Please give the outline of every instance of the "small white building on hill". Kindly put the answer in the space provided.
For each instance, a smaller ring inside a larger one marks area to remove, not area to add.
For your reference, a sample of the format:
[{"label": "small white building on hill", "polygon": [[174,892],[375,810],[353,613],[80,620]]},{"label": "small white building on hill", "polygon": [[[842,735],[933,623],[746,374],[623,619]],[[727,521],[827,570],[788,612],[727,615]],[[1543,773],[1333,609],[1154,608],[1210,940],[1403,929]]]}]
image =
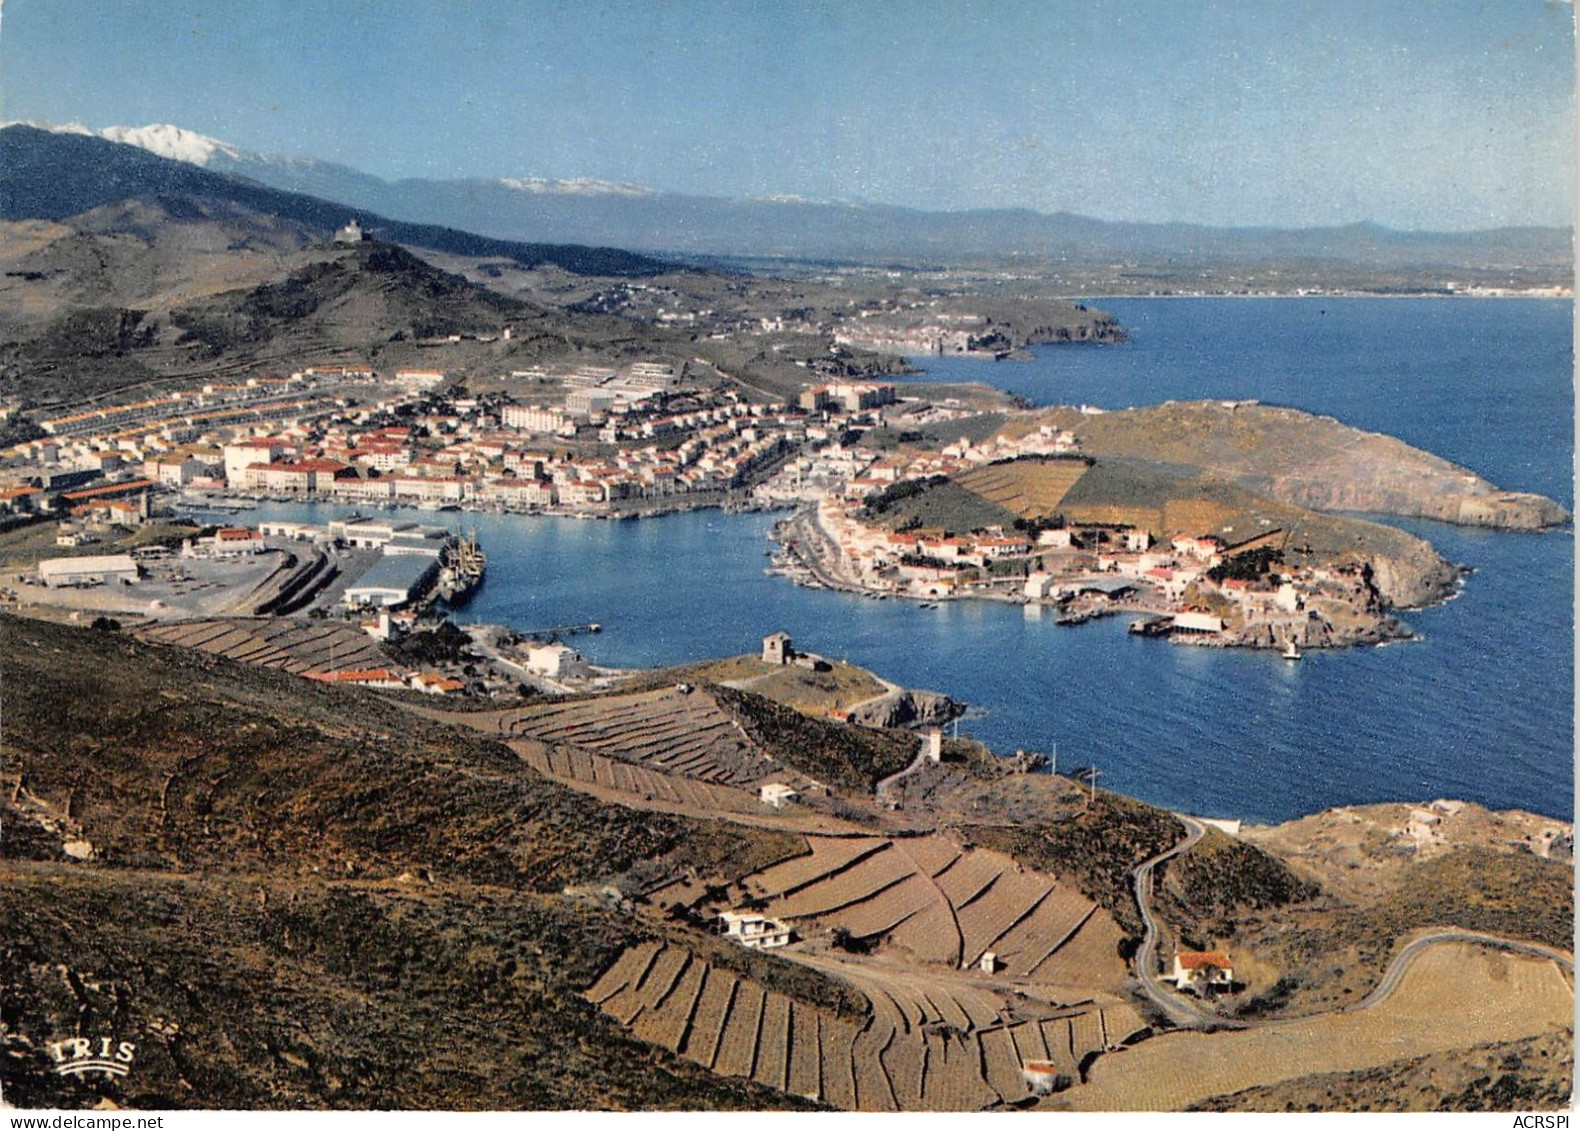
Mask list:
[{"label": "small white building on hill", "polygon": [[791,941],[792,933],[791,928],[782,922],[756,913],[728,911],[721,913],[719,917],[725,936],[748,948],[755,949],[769,949],[785,946]]}]

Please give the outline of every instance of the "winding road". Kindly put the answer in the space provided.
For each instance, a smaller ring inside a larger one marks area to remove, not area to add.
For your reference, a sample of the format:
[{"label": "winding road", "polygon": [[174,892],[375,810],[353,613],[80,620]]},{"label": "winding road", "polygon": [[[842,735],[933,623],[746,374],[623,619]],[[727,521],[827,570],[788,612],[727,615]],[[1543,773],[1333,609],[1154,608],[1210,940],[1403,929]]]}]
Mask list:
[{"label": "winding road", "polygon": [[[1133,888],[1144,929],[1143,941],[1135,956],[1137,979],[1149,999],[1178,1027],[1211,1030],[1239,1030],[1299,1024],[1327,1014],[1248,1020],[1225,1018],[1167,987],[1158,977],[1156,957],[1161,931],[1151,905],[1152,877],[1157,866],[1194,846],[1205,834],[1205,826],[1194,818],[1175,813],[1187,830],[1187,836],[1172,847],[1141,863],[1132,872]],[[1406,943],[1389,963],[1377,985],[1363,1000],[1330,1013],[1354,1013],[1378,1007],[1397,989],[1411,963],[1431,946],[1449,943],[1470,943],[1550,959],[1573,974],[1574,960],[1572,954],[1547,945],[1453,927],[1430,928]]]},{"label": "winding road", "polygon": [[1218,1029],[1247,1027],[1244,1022],[1229,1021],[1165,987],[1156,971],[1156,960],[1161,931],[1151,906],[1151,891],[1154,870],[1160,864],[1194,846],[1205,834],[1205,826],[1195,819],[1179,814],[1174,814],[1187,828],[1187,836],[1170,848],[1141,863],[1133,870],[1132,885],[1144,929],[1143,940],[1135,956],[1136,972],[1142,988],[1152,1002],[1176,1025],[1182,1028]]},{"label": "winding road", "polygon": [[919,742],[919,749],[913,760],[903,769],[882,779],[876,783],[874,794],[877,799],[882,800],[895,783],[919,769],[927,761],[928,743],[924,736]]}]

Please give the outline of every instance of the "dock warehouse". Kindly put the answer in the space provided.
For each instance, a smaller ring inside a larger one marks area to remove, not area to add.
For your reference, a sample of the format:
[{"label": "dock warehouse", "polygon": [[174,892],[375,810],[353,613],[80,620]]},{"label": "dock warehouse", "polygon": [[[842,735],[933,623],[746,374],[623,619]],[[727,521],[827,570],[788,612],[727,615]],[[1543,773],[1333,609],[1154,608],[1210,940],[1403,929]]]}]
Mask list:
[{"label": "dock warehouse", "polygon": [[398,607],[410,602],[432,583],[438,572],[438,558],[419,555],[385,555],[369,569],[367,573],[345,591],[344,602],[349,607],[375,606],[380,607]]},{"label": "dock warehouse", "polygon": [[113,583],[119,581],[131,583],[138,579],[139,567],[129,554],[119,554],[45,559],[38,563],[39,580],[47,587],[58,588]]}]

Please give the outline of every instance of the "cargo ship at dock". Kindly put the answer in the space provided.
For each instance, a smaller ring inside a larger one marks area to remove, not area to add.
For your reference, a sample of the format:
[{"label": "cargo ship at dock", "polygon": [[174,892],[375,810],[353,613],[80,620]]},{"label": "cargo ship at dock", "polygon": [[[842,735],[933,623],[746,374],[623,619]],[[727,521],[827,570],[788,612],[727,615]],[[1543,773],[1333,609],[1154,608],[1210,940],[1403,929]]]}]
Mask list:
[{"label": "cargo ship at dock", "polygon": [[475,534],[457,538],[447,546],[441,557],[437,593],[449,606],[456,607],[466,603],[481,583],[486,573],[487,560]]}]

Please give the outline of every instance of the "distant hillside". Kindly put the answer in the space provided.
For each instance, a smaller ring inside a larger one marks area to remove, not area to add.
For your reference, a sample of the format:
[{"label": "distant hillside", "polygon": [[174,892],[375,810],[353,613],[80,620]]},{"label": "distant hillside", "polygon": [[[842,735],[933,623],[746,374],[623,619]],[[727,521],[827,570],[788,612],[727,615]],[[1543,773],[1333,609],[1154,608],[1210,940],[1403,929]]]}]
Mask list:
[{"label": "distant hillside", "polygon": [[[169,245],[163,235],[145,242],[120,233],[108,236],[78,232],[24,258],[23,280],[6,279],[0,290],[46,308],[40,320],[15,322],[0,316],[0,391],[42,403],[68,402],[148,381],[243,365],[295,364],[349,354],[366,361],[390,348],[415,360],[417,338],[463,333],[496,335],[504,324],[515,324],[521,337],[510,345],[518,351],[565,348],[573,325],[595,335],[608,319],[569,319],[483,288],[430,265],[400,247],[378,242],[329,249],[316,245],[297,253],[248,254],[239,250],[207,256]],[[250,284],[205,295],[201,292],[230,279]],[[198,292],[195,301],[179,302],[184,281]]]},{"label": "distant hillside", "polygon": [[311,334],[331,339],[398,335],[420,338],[459,334],[497,333],[502,324],[543,314],[528,304],[473,285],[461,277],[438,270],[402,248],[382,243],[364,243],[298,270],[282,280],[240,293],[227,293],[171,312],[171,321],[181,332],[180,340],[217,355],[242,345],[256,345]]},{"label": "distant hillside", "polygon": [[[526,191],[504,181],[466,180],[377,182],[360,176],[333,181],[335,192],[391,215],[466,228],[502,238],[609,243],[664,254],[777,257],[879,263],[949,263],[1002,260],[1033,264],[1104,264],[1122,260],[1181,269],[1253,263],[1362,267],[1370,270],[1563,269],[1571,262],[1571,235],[1564,229],[1526,228],[1470,233],[1418,233],[1394,231],[1370,224],[1299,230],[1110,222],[1068,213],[1045,214],[1027,210],[928,212],[892,206],[774,200],[740,200],[661,193],[630,195]],[[249,174],[291,186],[300,175],[288,166],[248,169]]]},{"label": "distant hillside", "polygon": [[[303,223],[327,238],[365,204],[335,202],[288,191],[159,156],[141,148],[96,137],[51,132],[20,124],[0,129],[0,220],[62,220],[102,206],[134,198],[193,198],[226,201],[276,218]],[[608,248],[523,244],[424,223],[401,222],[362,212],[361,219],[383,239],[456,255],[499,257],[530,266],[551,264],[577,274],[647,277],[665,271],[669,266],[654,259]]]}]

